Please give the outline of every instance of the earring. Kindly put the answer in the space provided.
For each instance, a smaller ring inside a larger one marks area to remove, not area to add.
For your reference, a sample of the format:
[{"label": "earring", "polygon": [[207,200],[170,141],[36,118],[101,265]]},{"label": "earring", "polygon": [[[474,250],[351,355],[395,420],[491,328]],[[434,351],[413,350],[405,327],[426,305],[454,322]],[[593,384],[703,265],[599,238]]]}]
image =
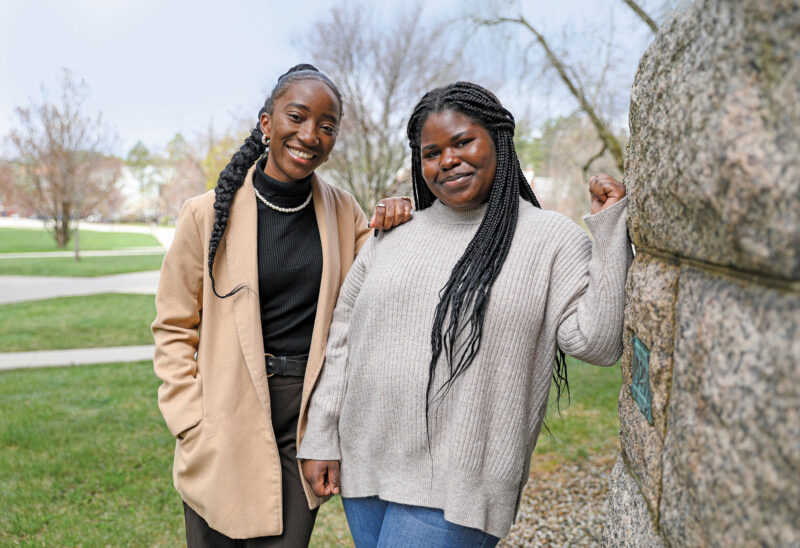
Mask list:
[{"label": "earring", "polygon": [[256,163],[259,164],[267,157],[269,153],[269,149],[270,139],[266,134],[262,134],[262,142],[265,146],[266,147],[264,151],[261,156],[257,159]]}]

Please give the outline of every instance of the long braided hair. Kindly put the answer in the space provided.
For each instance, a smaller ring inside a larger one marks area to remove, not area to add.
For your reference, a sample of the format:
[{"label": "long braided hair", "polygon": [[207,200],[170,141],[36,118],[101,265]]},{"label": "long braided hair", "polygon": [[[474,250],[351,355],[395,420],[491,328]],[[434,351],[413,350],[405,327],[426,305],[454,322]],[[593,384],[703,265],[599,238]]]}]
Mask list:
[{"label": "long braided hair", "polygon": [[262,156],[268,153],[267,147],[262,141],[263,134],[260,125],[260,119],[263,113],[272,114],[274,101],[284,93],[293,82],[310,79],[318,79],[327,84],[338,100],[341,114],[342,106],[342,97],[336,85],[324,74],[311,64],[300,64],[291,68],[280,77],[258,114],[259,121],[231,160],[220,174],[215,191],[215,221],[209,241],[208,268],[212,291],[218,298],[228,298],[245,287],[240,285],[223,295],[217,293],[213,271],[213,266],[217,250],[228,224],[231,205],[236,192],[243,185],[248,169]]},{"label": "long braided hair", "polygon": [[[420,136],[425,122],[431,114],[451,110],[468,116],[486,129],[493,139],[497,154],[497,167],[483,220],[463,254],[454,267],[446,284],[440,292],[440,300],[436,308],[431,336],[432,353],[426,395],[426,425],[431,402],[446,395],[456,379],[470,367],[480,347],[484,319],[492,287],[500,272],[510,249],[517,223],[520,197],[537,207],[541,207],[522,172],[513,142],[515,123],[513,116],[490,91],[468,81],[456,83],[427,92],[415,107],[407,126],[407,134],[412,154],[412,183],[417,210],[422,210],[430,206],[436,198],[422,177]],[[553,373],[559,405],[562,390],[569,392],[566,362],[564,352],[557,348]],[[437,363],[444,352],[449,368],[449,376],[443,385],[433,393],[434,375]]]}]

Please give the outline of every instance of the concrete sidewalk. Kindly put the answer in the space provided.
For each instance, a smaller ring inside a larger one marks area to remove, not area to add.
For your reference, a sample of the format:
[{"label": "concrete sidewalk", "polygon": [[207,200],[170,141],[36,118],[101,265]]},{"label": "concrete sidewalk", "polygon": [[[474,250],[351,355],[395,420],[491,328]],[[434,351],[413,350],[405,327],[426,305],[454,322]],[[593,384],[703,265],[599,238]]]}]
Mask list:
[{"label": "concrete sidewalk", "polygon": [[144,361],[153,359],[154,351],[154,345],[136,346],[58,350],[9,353],[0,353],[0,371],[14,369],[82,365],[108,363]]},{"label": "concrete sidewalk", "polygon": [[160,271],[141,272],[93,277],[61,277],[39,276],[0,276],[0,304],[44,299],[68,296],[81,296],[102,293],[121,293],[150,294],[155,295],[159,278]]}]

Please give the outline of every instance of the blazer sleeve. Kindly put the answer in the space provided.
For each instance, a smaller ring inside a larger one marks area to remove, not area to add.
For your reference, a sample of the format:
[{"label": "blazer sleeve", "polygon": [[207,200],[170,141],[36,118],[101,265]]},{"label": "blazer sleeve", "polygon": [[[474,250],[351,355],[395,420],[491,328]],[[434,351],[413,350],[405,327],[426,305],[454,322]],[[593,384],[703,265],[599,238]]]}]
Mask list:
[{"label": "blazer sleeve", "polygon": [[626,275],[632,260],[632,251],[626,227],[627,197],[620,202],[594,215],[587,215],[584,219],[594,237],[593,243],[585,233],[576,226],[555,258],[552,275],[554,309],[558,311],[557,344],[565,353],[587,362],[605,366],[613,365],[621,357]]},{"label": "blazer sleeve", "polygon": [[367,241],[368,241],[371,231],[368,226],[368,220],[366,216],[355,198],[351,196],[352,205],[354,217],[355,237],[355,252],[356,256]]},{"label": "blazer sleeve", "polygon": [[196,360],[199,338],[198,330],[200,323],[203,296],[204,262],[204,245],[191,206],[188,200],[181,209],[173,241],[163,261],[156,298],[156,318],[151,327],[155,344],[154,367],[156,375],[163,381],[158,390],[158,405],[170,432],[177,437],[200,422],[203,416],[202,386]]},{"label": "blazer sleeve", "polygon": [[351,268],[339,293],[330,328],[323,368],[309,403],[307,428],[297,454],[297,459],[332,460],[340,460],[339,437],[338,427],[341,408],[347,384],[348,334],[351,315],[354,305],[362,287],[368,271],[376,238],[370,238]]}]

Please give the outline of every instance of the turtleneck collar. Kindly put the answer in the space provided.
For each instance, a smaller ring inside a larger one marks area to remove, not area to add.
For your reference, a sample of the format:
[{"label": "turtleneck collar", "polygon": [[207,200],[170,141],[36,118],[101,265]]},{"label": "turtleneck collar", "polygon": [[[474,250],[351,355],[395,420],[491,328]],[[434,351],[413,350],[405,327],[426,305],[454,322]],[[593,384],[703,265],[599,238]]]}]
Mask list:
[{"label": "turtleneck collar", "polygon": [[311,191],[311,181],[313,173],[304,179],[292,183],[282,182],[268,175],[264,171],[266,161],[266,157],[259,161],[254,172],[253,183],[257,191],[271,202],[281,207],[296,207],[303,203]]},{"label": "turtleneck collar", "polygon": [[433,202],[431,206],[425,210],[429,212],[430,218],[437,222],[445,224],[479,224],[484,217],[488,204],[484,203],[475,208],[468,210],[457,210],[449,207],[437,199]]}]

